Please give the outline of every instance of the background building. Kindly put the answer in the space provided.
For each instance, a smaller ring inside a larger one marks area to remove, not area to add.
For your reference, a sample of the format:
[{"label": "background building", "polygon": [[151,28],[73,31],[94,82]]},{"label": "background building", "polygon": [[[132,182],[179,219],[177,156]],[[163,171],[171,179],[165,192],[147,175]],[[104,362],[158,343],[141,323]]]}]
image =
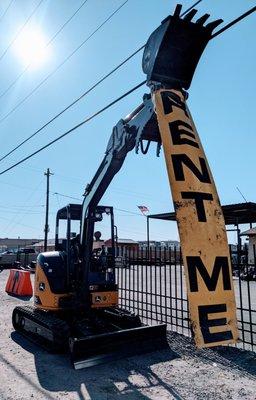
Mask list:
[{"label": "background building", "polygon": [[248,259],[248,263],[250,264],[254,264],[255,266],[256,250],[256,227],[255,227],[241,233],[240,236],[248,236],[249,240]]},{"label": "background building", "polygon": [[33,239],[7,238],[0,238],[0,252],[7,251],[5,250],[15,251],[19,249],[19,248],[23,248],[28,246],[32,247],[33,244],[39,241],[39,239]]},{"label": "background building", "polygon": [[[149,243],[149,247],[152,248],[169,248],[174,249],[174,248],[178,249],[180,248],[180,244],[178,241],[174,240],[158,241],[154,240],[150,240]],[[139,241],[139,248],[142,249],[147,248],[148,246],[148,242],[146,241]]]}]

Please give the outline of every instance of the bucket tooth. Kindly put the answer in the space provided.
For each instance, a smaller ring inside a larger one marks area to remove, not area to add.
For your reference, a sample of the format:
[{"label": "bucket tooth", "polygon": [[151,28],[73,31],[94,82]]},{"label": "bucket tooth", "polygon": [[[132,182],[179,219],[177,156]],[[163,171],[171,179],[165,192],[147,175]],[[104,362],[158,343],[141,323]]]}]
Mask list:
[{"label": "bucket tooth", "polygon": [[197,11],[196,9],[192,9],[190,12],[185,15],[184,20],[187,21],[191,21],[195,15],[196,15]]},{"label": "bucket tooth", "polygon": [[210,14],[206,14],[208,13],[205,14],[196,21],[196,24],[198,24],[202,26],[203,26],[203,25],[207,20],[210,16]]},{"label": "bucket tooth", "polygon": [[206,26],[206,28],[211,34],[215,28],[223,22],[223,19],[220,19],[213,21],[209,23]]},{"label": "bucket tooth", "polygon": [[180,16],[181,8],[182,10],[182,5],[181,4],[177,4],[175,9],[174,14],[173,16],[178,18]]}]

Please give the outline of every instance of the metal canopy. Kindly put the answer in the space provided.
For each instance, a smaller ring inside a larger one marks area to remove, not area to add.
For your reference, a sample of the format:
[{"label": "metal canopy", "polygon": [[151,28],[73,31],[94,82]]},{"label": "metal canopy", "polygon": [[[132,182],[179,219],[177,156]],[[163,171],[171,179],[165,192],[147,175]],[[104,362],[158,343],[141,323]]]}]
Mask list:
[{"label": "metal canopy", "polygon": [[71,220],[79,220],[81,219],[82,205],[80,204],[68,204],[68,205],[60,209],[57,214],[58,219],[62,219],[66,220],[67,218],[67,213],[69,210],[70,214]]},{"label": "metal canopy", "polygon": [[[248,203],[243,203],[226,205],[222,206],[222,210],[224,215],[225,223],[227,225],[234,225],[252,223],[256,222],[256,203],[250,202],[246,202]],[[165,213],[158,214],[148,215],[148,218],[155,219],[167,220],[172,221],[176,221],[175,212]]]},{"label": "metal canopy", "polygon": [[166,213],[156,214],[148,215],[147,218],[156,219],[167,220],[172,221],[176,221],[176,217],[174,212],[170,212],[172,213]]},{"label": "metal canopy", "polygon": [[252,223],[256,222],[256,203],[248,202],[246,203],[242,203],[222,206],[222,208],[224,215],[226,225],[234,225]]}]

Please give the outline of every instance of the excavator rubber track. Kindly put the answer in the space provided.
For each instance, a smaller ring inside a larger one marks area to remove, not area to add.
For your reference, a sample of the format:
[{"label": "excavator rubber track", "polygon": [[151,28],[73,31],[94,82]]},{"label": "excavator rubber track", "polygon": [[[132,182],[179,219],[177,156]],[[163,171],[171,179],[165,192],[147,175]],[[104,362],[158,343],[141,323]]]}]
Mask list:
[{"label": "excavator rubber track", "polygon": [[150,326],[143,325],[138,316],[132,314],[125,310],[107,310],[98,314],[96,318],[81,320],[72,325],[72,331],[67,322],[46,311],[36,309],[32,306],[18,306],[13,311],[12,321],[15,330],[29,340],[39,345],[49,352],[68,352],[68,347],[70,352],[71,360],[75,369],[81,369],[105,363],[125,357],[131,356],[163,349],[168,347],[165,324]]},{"label": "excavator rubber track", "polygon": [[39,310],[31,306],[18,306],[13,310],[12,321],[14,329],[29,340],[39,345],[49,352],[62,352],[68,349],[68,344],[70,336],[70,330],[68,324],[64,321],[45,311]]}]

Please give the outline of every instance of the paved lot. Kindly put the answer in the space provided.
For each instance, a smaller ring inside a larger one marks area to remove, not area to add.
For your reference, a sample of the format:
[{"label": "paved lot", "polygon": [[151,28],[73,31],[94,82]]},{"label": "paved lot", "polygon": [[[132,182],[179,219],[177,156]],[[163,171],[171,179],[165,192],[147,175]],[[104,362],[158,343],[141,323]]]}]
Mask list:
[{"label": "paved lot", "polygon": [[233,348],[227,348],[196,350],[190,339],[174,333],[169,334],[170,349],[142,356],[138,356],[85,370],[76,371],[72,369],[67,355],[51,355],[33,345],[12,331],[11,320],[12,309],[15,305],[28,302],[7,295],[3,290],[9,273],[5,271],[0,274],[0,299],[1,303],[0,324],[0,400],[55,399],[79,400],[90,399],[100,400],[125,399],[192,399],[219,399],[252,400],[256,398],[256,354]]}]

